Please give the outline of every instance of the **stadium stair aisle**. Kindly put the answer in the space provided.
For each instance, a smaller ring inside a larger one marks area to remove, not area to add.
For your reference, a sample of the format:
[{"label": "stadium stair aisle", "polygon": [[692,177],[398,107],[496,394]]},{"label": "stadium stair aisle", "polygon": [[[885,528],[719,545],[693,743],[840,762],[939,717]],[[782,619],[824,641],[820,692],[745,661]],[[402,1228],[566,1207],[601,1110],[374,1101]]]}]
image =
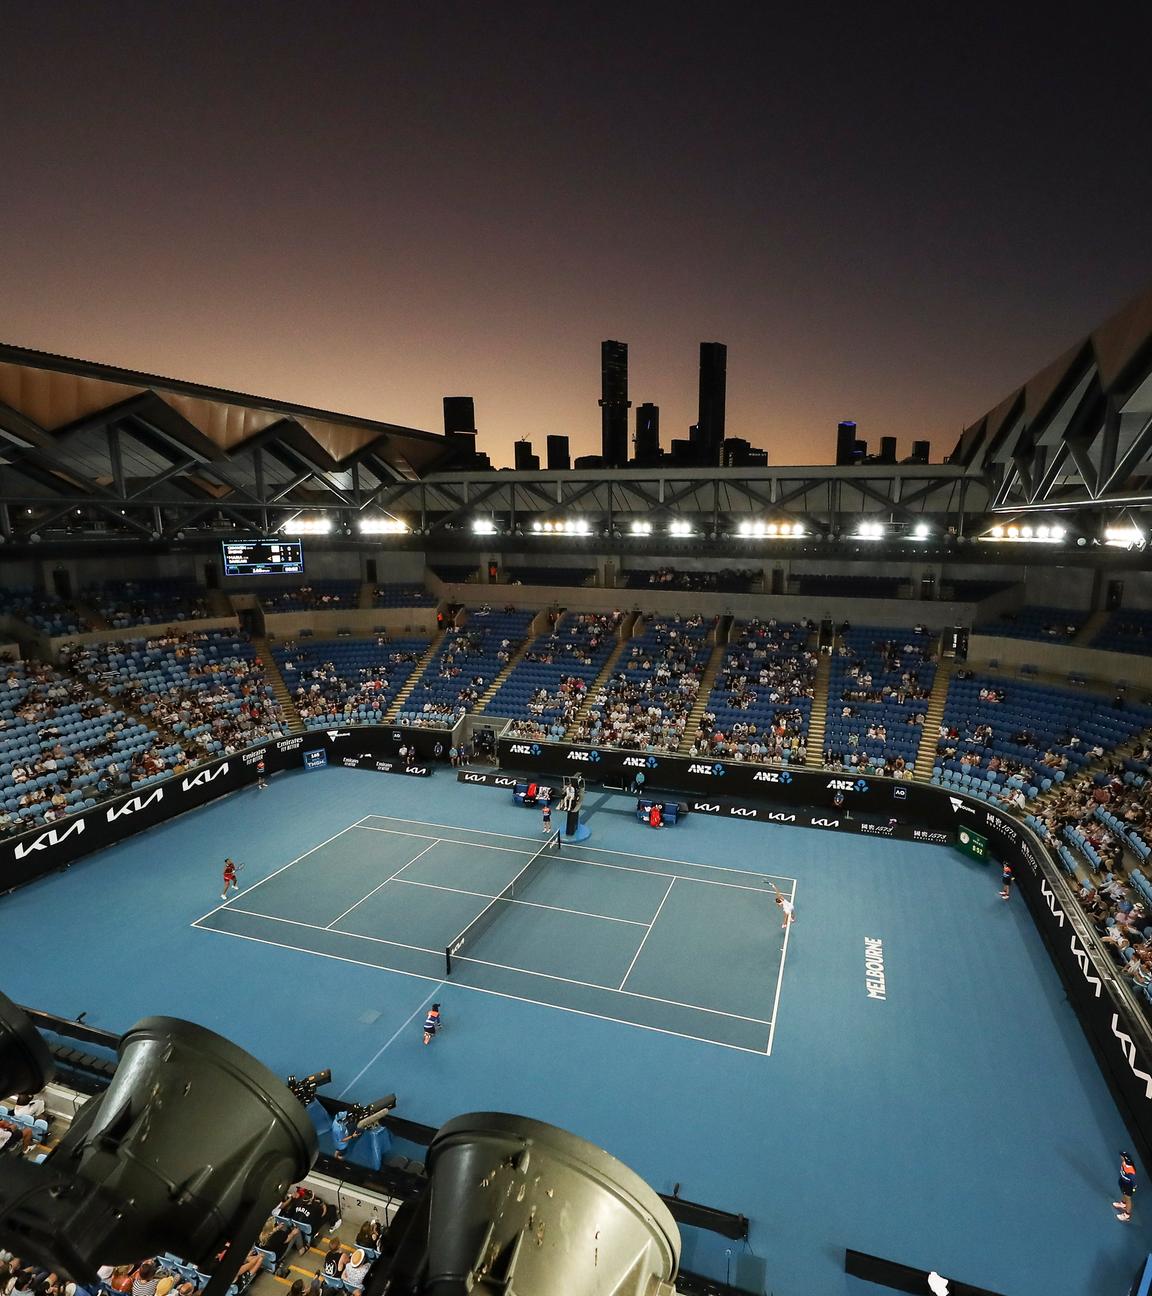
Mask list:
[{"label": "stadium stair aisle", "polygon": [[813,683],[813,697],[809,720],[806,744],[809,754],[809,760],[819,763],[824,749],[824,739],[827,717],[831,663],[831,654],[823,654],[819,658],[816,674]]},{"label": "stadium stair aisle", "polygon": [[360,585],[358,596],[357,607],[364,610],[371,610],[374,606],[374,592],[376,587],[376,583],[365,582]]},{"label": "stadium stair aisle", "polygon": [[1069,641],[1073,646],[1090,646],[1111,615],[1107,610],[1102,608],[1093,611],[1074,637]]},{"label": "stadium stair aisle", "polygon": [[587,716],[597,691],[606,684],[610,678],[625,647],[635,635],[643,631],[643,615],[638,613],[627,613],[620,626],[618,642],[601,670],[590,684],[584,698],[566,734],[566,741],[573,741],[572,737]]},{"label": "stadium stair aisle", "polygon": [[724,661],[733,622],[732,615],[724,615],[719,621],[714,632],[714,645],[703,675],[696,699],[688,715],[683,737],[679,749],[680,753],[687,754],[693,743],[709,701],[714,683]]},{"label": "stadium stair aisle", "polygon": [[914,770],[915,778],[925,780],[930,779],[935,762],[941,724],[954,666],[954,660],[941,658],[938,663],[936,676],[930,696]]},{"label": "stadium stair aisle", "polygon": [[512,673],[523,660],[526,653],[541,640],[549,638],[554,632],[558,632],[563,623],[565,614],[561,613],[553,627],[549,625],[547,608],[534,618],[530,628],[532,633],[520,646],[508,663],[499,673],[477,702],[472,714],[480,714],[485,711],[489,703]]},{"label": "stadium stair aisle", "polygon": [[394,722],[416,685],[422,678],[426,669],[436,656],[449,626],[445,625],[436,634],[409,677],[394,699],[385,716],[385,721],[389,723]]},{"label": "stadium stair aisle", "polygon": [[271,687],[275,698],[282,711],[291,733],[296,734],[305,732],[305,726],[296,708],[293,697],[284,679],[267,638],[259,637],[252,640],[253,647],[265,671],[267,681]]}]

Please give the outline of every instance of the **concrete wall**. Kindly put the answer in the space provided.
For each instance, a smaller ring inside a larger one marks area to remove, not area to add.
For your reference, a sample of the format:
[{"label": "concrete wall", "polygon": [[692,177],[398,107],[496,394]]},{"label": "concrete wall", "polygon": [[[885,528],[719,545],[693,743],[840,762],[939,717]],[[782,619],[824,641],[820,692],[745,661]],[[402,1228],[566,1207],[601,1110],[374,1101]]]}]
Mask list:
[{"label": "concrete wall", "polygon": [[742,618],[774,616],[781,620],[822,619],[829,616],[838,622],[848,619],[853,624],[910,627],[921,622],[934,630],[957,624],[971,625],[976,610],[973,604],[905,599],[893,600],[808,597],[795,595],[735,594],[614,589],[442,584],[442,597],[476,606],[488,603],[495,607],[511,606],[520,609],[537,609],[555,605],[578,611],[609,611],[615,609],[658,609],[662,613],[688,615],[698,612],[711,616],[730,614]]},{"label": "concrete wall", "polygon": [[60,648],[66,644],[103,642],[160,637],[169,633],[183,633],[212,630],[224,630],[239,631],[237,617],[221,618],[212,618],[160,624],[147,624],[117,629],[97,630],[78,635],[68,635],[51,638],[47,643],[52,660],[57,660]]},{"label": "concrete wall", "polygon": [[339,630],[351,630],[354,635],[367,636],[381,626],[392,636],[398,638],[431,638],[436,628],[436,607],[419,607],[396,609],[363,609],[271,613],[264,615],[267,636],[274,639],[297,638],[302,630],[309,630],[318,638],[334,638]]},{"label": "concrete wall", "polygon": [[969,640],[968,665],[977,670],[992,660],[998,661],[1001,669],[1015,670],[1021,665],[1031,665],[1044,672],[1056,675],[1076,674],[1105,685],[1121,682],[1143,689],[1152,689],[1152,658],[1137,655],[1111,652],[1074,645],[1055,644],[974,633]]}]

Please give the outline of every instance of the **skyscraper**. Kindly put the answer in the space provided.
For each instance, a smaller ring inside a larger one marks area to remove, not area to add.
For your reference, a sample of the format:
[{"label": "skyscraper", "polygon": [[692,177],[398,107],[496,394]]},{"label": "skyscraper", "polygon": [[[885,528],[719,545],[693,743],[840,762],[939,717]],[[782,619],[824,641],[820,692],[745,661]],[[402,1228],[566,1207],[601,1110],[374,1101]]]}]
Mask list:
[{"label": "skyscraper", "polygon": [[850,420],[845,420],[838,423],[835,466],[851,466],[855,461],[855,446],[857,435],[857,426],[855,422]]},{"label": "skyscraper", "polygon": [[631,403],[628,399],[628,348],[626,343],[606,339],[601,345],[602,395],[599,404],[602,411],[602,456],[605,468],[619,468],[626,466],[628,446],[628,411]]},{"label": "skyscraper", "polygon": [[571,466],[570,457],[569,439],[567,435],[548,434],[546,441],[547,467],[550,471],[568,470]]},{"label": "skyscraper", "polygon": [[889,436],[880,438],[880,447],[877,459],[878,462],[884,464],[893,464],[896,462],[897,444],[897,438]]},{"label": "skyscraper", "polygon": [[645,467],[657,466],[661,458],[660,435],[659,431],[660,411],[658,406],[650,402],[644,402],[637,408],[634,448],[634,462],[636,466]]},{"label": "skyscraper", "polygon": [[445,396],[443,400],[444,432],[447,436],[456,433],[476,433],[474,398],[467,396]]},{"label": "skyscraper", "polygon": [[705,342],[700,344],[698,438],[701,455],[701,463],[706,466],[720,465],[722,445],[725,437],[726,371],[726,344]]},{"label": "skyscraper", "polygon": [[514,446],[514,465],[516,471],[538,471],[540,467],[539,456],[533,453],[531,441],[525,438],[517,441]]}]

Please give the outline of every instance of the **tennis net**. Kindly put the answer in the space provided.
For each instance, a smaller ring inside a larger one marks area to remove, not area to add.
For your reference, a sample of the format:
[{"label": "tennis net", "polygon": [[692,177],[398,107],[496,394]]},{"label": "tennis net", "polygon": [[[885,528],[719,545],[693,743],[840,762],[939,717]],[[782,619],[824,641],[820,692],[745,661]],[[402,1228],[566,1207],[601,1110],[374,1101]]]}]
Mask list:
[{"label": "tennis net", "polygon": [[561,833],[558,829],[533,855],[511,881],[445,948],[446,975],[451,976],[453,968],[453,957],[487,928],[500,909],[503,902],[516,899],[544,865],[548,855],[560,852]]}]

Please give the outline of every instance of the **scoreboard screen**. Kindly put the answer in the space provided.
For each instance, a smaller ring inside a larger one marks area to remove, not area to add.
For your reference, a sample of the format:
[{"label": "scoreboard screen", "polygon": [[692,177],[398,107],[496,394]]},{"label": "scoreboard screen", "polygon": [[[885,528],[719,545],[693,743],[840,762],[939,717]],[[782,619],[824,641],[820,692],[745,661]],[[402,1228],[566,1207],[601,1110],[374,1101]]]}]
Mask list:
[{"label": "scoreboard screen", "polygon": [[299,540],[283,539],[263,539],[247,541],[222,541],[223,568],[226,576],[241,576],[291,574],[302,574],[304,570],[302,544]]}]

